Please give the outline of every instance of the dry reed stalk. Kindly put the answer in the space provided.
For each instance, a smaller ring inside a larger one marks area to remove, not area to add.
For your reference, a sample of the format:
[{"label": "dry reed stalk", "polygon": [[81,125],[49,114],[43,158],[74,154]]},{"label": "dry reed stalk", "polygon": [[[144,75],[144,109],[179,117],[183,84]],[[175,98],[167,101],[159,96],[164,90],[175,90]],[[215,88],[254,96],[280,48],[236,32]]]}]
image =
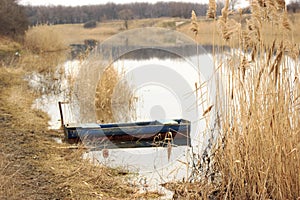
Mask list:
[{"label": "dry reed stalk", "polygon": [[233,38],[237,33],[238,35],[240,31],[241,24],[232,19],[229,19],[228,17],[232,12],[233,11],[229,11],[229,0],[226,0],[224,8],[222,10],[222,14],[219,19],[218,22],[218,23],[223,40],[227,41],[226,42]]},{"label": "dry reed stalk", "polygon": [[281,10],[285,10],[286,9],[286,5],[285,0],[276,0],[277,6],[278,9]]},{"label": "dry reed stalk", "polygon": [[191,26],[192,24],[191,30],[194,34],[195,38],[197,36],[199,31],[199,27],[197,21],[197,17],[194,10],[192,10],[191,19]]},{"label": "dry reed stalk", "polygon": [[54,52],[64,50],[68,49],[67,48],[64,42],[63,35],[57,31],[54,27],[46,25],[40,25],[31,28],[26,32],[25,41],[25,43],[26,47],[35,52]]},{"label": "dry reed stalk", "polygon": [[134,116],[134,97],[127,82],[123,80],[123,74],[120,74],[112,65],[107,68],[101,76],[96,89],[95,104],[97,120],[102,123],[108,123],[122,121],[122,122],[131,121]]},{"label": "dry reed stalk", "polygon": [[[295,78],[292,72],[296,66],[287,62],[285,55],[286,48],[285,43],[281,41],[280,46],[275,48],[275,41],[270,49],[260,45],[255,45],[261,56],[252,56],[252,63],[249,63],[251,67],[249,73],[242,72],[242,76],[228,76],[231,90],[234,91],[234,96],[229,98],[229,103],[232,107],[228,110],[227,119],[223,121],[224,135],[226,130],[225,140],[222,141],[223,145],[217,150],[216,159],[216,165],[220,173],[222,181],[220,198],[251,199],[297,199],[300,195],[299,191],[300,185],[299,179],[300,175],[300,167],[299,169],[300,157],[296,153],[300,139],[299,134],[299,110],[296,109],[296,105],[289,100],[294,96],[299,96],[299,90],[296,85],[291,89],[290,84]],[[276,52],[276,56],[274,57],[272,52]],[[266,54],[267,57],[262,56]]]},{"label": "dry reed stalk", "polygon": [[282,20],[282,26],[285,30],[290,31],[292,30],[291,25],[288,18],[288,14],[286,10],[284,13],[283,11]]},{"label": "dry reed stalk", "polygon": [[[232,51],[223,63],[224,69],[221,76],[223,87],[226,88],[224,98],[218,107],[221,108],[221,134],[212,154],[213,162],[212,168],[208,173],[212,179],[204,181],[199,193],[207,195],[203,198],[232,199],[298,199],[300,195],[300,156],[299,152],[300,134],[300,112],[299,105],[300,101],[299,74],[299,50],[292,40],[287,41],[288,34],[275,34],[284,26],[284,32],[292,31],[285,12],[283,13],[284,1],[260,1],[252,1],[252,11],[251,18],[247,21],[247,25],[240,35],[242,52]],[[220,26],[224,29],[222,35],[227,38],[224,31],[228,22],[226,4],[220,19]],[[208,189],[212,185],[217,188],[214,193]],[[201,173],[196,176],[201,176],[203,181],[205,177]],[[267,41],[267,37],[273,38],[271,42]],[[271,27],[270,35],[266,30]],[[287,56],[294,58],[293,62]]]},{"label": "dry reed stalk", "polygon": [[216,12],[217,8],[216,1],[214,0],[209,0],[208,9],[206,15],[207,18],[210,19],[216,19]]},{"label": "dry reed stalk", "polygon": [[98,120],[102,123],[115,122],[114,118],[113,113],[111,106],[113,92],[114,88],[118,81],[118,72],[112,67],[110,67],[105,70],[97,87],[95,98],[95,103],[97,119]]}]

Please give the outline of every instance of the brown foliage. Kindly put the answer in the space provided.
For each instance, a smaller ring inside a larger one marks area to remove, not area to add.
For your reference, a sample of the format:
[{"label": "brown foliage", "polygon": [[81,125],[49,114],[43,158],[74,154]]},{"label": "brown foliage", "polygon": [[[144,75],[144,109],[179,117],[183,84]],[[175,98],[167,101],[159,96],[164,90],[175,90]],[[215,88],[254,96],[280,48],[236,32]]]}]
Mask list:
[{"label": "brown foliage", "polygon": [[24,12],[24,8],[18,5],[16,0],[1,0],[0,3],[0,33],[1,35],[12,36],[23,35],[25,32],[28,26],[28,22]]}]

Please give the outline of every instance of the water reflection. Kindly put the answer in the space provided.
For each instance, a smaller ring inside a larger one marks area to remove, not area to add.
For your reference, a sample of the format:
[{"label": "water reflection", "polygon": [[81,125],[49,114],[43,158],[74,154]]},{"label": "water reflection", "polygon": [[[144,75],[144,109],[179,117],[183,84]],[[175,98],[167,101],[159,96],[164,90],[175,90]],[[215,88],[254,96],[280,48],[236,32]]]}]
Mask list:
[{"label": "water reflection", "polygon": [[[113,66],[121,73],[123,73],[123,80],[128,82],[136,98],[134,115],[137,121],[179,118],[183,118],[191,121],[191,141],[194,153],[201,152],[207,145],[207,141],[210,136],[204,133],[207,126],[207,121],[201,117],[205,109],[209,106],[210,102],[205,100],[210,94],[208,88],[204,83],[207,78],[207,74],[211,73],[209,66],[211,65],[210,55],[204,54],[197,56],[193,56],[186,59],[175,54],[159,50],[161,56],[144,59],[130,59],[137,56],[136,52],[132,52],[121,57],[113,62]],[[113,167],[124,167],[139,174],[138,179],[142,179],[150,185],[150,189],[160,190],[161,192],[168,193],[159,185],[168,181],[177,180],[188,179],[191,169],[192,151],[190,147],[184,146],[177,147],[173,145],[172,149],[159,147],[153,148],[136,148],[108,149],[87,152],[83,156],[96,162]],[[48,112],[51,117],[51,128],[60,128],[60,118],[57,106],[57,101],[68,101],[71,103],[64,106],[65,119],[66,123],[80,122],[84,118],[80,110],[80,104],[81,98],[76,98],[76,94],[71,94],[72,98],[66,94],[74,92],[70,90],[65,90],[64,92],[54,95],[44,96],[36,101],[36,106]],[[68,61],[61,67],[64,67],[67,75],[64,84],[71,89],[72,81],[80,75],[82,68],[80,61]],[[125,115],[130,115],[133,113],[123,113],[121,109],[112,105],[115,119],[121,122]],[[118,95],[121,91],[117,85],[114,91],[113,95]],[[146,54],[150,55],[153,50],[145,49]],[[196,92],[195,86],[200,86],[204,86]]]}]

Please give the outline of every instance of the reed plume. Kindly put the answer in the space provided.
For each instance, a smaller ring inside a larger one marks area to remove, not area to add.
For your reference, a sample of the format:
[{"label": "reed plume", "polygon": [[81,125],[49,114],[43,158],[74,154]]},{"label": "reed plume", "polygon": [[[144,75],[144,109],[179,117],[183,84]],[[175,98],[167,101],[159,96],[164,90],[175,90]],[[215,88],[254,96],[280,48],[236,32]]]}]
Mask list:
[{"label": "reed plume", "polygon": [[214,0],[209,0],[208,8],[207,13],[206,15],[208,19],[216,19],[216,12],[217,8],[216,1]]},{"label": "reed plume", "polygon": [[290,31],[292,30],[291,25],[288,18],[288,14],[287,11],[284,11],[283,15],[282,13],[282,26],[285,30]]},{"label": "reed plume", "polygon": [[227,42],[228,41],[232,38],[234,34],[238,33],[241,26],[241,24],[236,22],[235,20],[231,19],[229,21],[228,16],[233,12],[229,11],[229,0],[226,0],[224,8],[222,10],[222,14],[219,19],[218,22],[218,26],[219,24],[221,34],[223,39]]},{"label": "reed plume", "polygon": [[194,10],[192,10],[191,23],[192,26],[191,29],[195,36],[195,37],[197,36],[199,31],[198,27],[197,18],[196,14]]}]

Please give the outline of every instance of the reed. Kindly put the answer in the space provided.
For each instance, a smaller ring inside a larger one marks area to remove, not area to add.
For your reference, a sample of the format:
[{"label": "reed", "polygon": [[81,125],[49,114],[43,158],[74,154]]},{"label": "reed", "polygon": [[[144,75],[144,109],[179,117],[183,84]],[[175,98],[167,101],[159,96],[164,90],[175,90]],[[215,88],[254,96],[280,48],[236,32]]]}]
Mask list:
[{"label": "reed", "polygon": [[111,65],[106,68],[104,72],[101,76],[96,88],[95,103],[97,120],[101,123],[122,122],[128,122],[133,120],[135,115],[134,96],[127,81],[123,79],[124,77],[124,73],[120,72],[112,65]]},{"label": "reed", "polygon": [[53,26],[47,25],[39,25],[37,26],[32,27],[26,32],[25,37],[25,43],[26,47],[33,51],[38,52],[56,52],[62,50],[66,50],[66,46],[63,39],[63,35],[56,30]]},{"label": "reed", "polygon": [[[299,69],[299,61],[296,55],[299,55],[299,49],[289,47],[294,46],[293,39],[289,37],[292,27],[287,17],[284,0],[275,2],[267,1],[264,5],[258,1],[252,1],[252,14],[244,30],[238,30],[240,38],[238,51],[232,51],[222,66],[222,85],[227,89],[223,97],[224,101],[220,102],[222,110],[221,130],[218,142],[213,150],[214,162],[213,169],[216,174],[215,180],[207,183],[218,187],[216,195],[220,199],[296,199],[300,197],[300,158],[299,154],[300,130],[300,120],[299,100],[300,90],[298,77]],[[266,27],[271,27],[273,41],[272,46],[263,36]],[[227,8],[225,3],[225,7],[219,20],[222,26],[226,26],[226,12]],[[222,28],[221,32],[224,39],[229,41],[235,38],[230,38],[226,28]],[[276,34],[275,30],[281,30],[280,34]]]},{"label": "reed", "polygon": [[[226,1],[225,6],[222,10],[222,16],[218,18],[219,32],[225,44],[231,47],[231,51],[226,51],[221,48],[216,48],[220,51],[213,56],[216,61],[216,69],[220,75],[220,83],[222,84],[223,96],[219,96],[220,101],[215,105],[219,110],[220,130],[218,139],[211,151],[209,157],[204,159],[200,155],[195,173],[197,177],[193,179],[197,189],[188,190],[192,185],[188,183],[175,187],[175,194],[187,197],[192,195],[194,199],[300,199],[300,111],[299,51],[299,47],[292,36],[294,28],[288,17],[284,1],[252,1],[251,8],[252,12],[245,25],[228,18],[230,11],[228,7],[228,1]],[[226,59],[219,58],[219,54],[226,55]],[[232,28],[230,23],[235,24]]]},{"label": "reed", "polygon": [[209,7],[207,11],[206,17],[209,19],[216,19],[216,12],[217,8],[216,1],[214,0],[209,0],[209,5],[208,5]]}]

